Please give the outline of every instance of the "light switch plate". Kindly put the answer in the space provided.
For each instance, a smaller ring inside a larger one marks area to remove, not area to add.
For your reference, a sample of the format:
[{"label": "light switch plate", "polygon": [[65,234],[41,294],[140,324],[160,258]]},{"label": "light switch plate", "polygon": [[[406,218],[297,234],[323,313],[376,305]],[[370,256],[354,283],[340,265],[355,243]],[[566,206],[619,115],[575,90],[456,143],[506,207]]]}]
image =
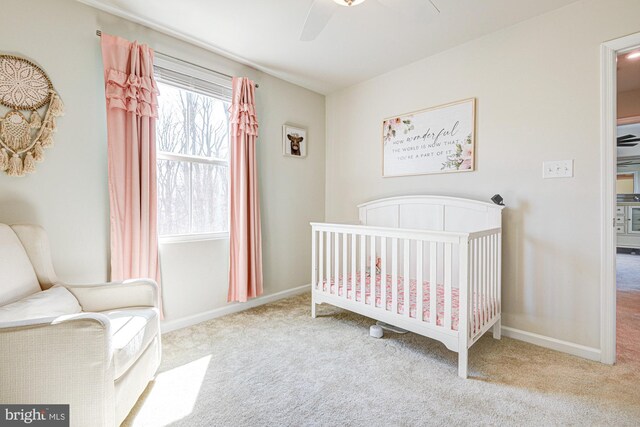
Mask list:
[{"label": "light switch plate", "polygon": [[543,161],[543,178],[564,178],[573,177],[573,160],[562,160],[558,161]]}]

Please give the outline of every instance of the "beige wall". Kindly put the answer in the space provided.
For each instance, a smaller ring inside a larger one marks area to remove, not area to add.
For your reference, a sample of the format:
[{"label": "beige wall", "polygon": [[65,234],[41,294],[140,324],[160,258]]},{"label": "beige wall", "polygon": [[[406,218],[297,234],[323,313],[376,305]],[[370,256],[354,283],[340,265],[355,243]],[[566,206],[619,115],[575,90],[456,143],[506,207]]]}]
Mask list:
[{"label": "beige wall", "polygon": [[[503,323],[508,326],[588,346],[599,348],[599,270],[600,260],[599,127],[599,47],[602,42],[639,31],[640,2],[636,0],[587,0],[576,3],[332,94],[327,97],[327,166],[326,221],[357,221],[357,203],[382,197],[406,194],[439,194],[487,200],[497,192],[504,197],[507,207],[504,212]],[[477,97],[477,172],[393,178],[381,178],[381,123],[383,118],[470,97]],[[542,180],[542,161],[575,159],[575,178]]]},{"label": "beige wall", "polygon": [[629,91],[621,92],[617,94],[617,115],[618,119],[633,117],[640,117],[640,89],[638,90],[633,90]]},{"label": "beige wall", "polygon": [[[41,224],[49,231],[56,267],[62,280],[73,282],[101,281],[108,277],[109,219],[106,158],[106,135],[102,65],[96,29],[147,43],[156,50],[230,74],[249,76],[260,84],[257,97],[260,132],[258,148],[262,209],[265,293],[269,294],[308,283],[310,254],[309,221],[322,220],[324,216],[325,124],[325,101],[323,96],[283,81],[146,28],[98,11],[72,0],[6,0],[2,2],[3,15],[12,17],[0,26],[2,52],[23,55],[36,61],[46,70],[66,105],[66,115],[60,119],[56,146],[46,151],[46,159],[33,175],[17,179],[0,174],[0,222],[29,222]],[[166,320],[173,320],[226,305],[228,254],[228,240],[189,243],[166,244],[161,247],[161,263],[163,272]],[[281,125],[287,121],[308,126],[310,144],[307,158],[303,160],[281,157]]]}]

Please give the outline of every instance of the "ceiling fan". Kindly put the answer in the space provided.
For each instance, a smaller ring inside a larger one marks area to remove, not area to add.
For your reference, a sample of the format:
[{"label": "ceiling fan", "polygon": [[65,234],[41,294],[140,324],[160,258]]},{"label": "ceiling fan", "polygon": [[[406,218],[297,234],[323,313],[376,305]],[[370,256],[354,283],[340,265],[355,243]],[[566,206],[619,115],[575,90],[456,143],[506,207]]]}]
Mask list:
[{"label": "ceiling fan", "polygon": [[626,135],[617,137],[617,146],[620,147],[630,147],[638,145],[638,141],[640,141],[640,138],[635,135],[628,134]]},{"label": "ceiling fan", "polygon": [[[319,35],[329,21],[332,16],[340,6],[349,7],[354,7],[364,2],[366,0],[314,0],[310,8],[300,36],[300,41],[312,41]],[[407,6],[402,4],[403,0],[372,0],[388,8],[401,11]],[[433,0],[419,0],[417,4],[428,9],[424,12],[433,13],[441,13]],[[412,17],[414,10],[410,13],[405,14]]]}]

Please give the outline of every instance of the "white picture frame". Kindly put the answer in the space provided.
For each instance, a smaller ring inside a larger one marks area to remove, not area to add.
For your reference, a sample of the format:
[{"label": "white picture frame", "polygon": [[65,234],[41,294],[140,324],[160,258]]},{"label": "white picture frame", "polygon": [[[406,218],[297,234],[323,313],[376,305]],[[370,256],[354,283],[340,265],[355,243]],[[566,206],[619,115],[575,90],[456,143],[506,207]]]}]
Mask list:
[{"label": "white picture frame", "polygon": [[290,124],[285,124],[283,127],[282,145],[283,155],[287,157],[302,158],[307,156],[308,139],[307,138],[307,129],[301,126]]},{"label": "white picture frame", "polygon": [[469,172],[475,170],[475,97],[385,119],[382,128],[382,177],[393,177],[456,172]]}]

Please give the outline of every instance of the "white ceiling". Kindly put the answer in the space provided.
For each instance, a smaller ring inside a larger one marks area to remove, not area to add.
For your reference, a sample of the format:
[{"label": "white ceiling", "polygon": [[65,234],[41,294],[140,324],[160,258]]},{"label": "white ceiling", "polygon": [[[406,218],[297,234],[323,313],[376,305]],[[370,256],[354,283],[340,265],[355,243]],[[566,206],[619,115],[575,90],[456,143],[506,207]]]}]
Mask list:
[{"label": "white ceiling", "polygon": [[640,89],[640,58],[628,59],[626,57],[628,53],[619,55],[617,59],[617,91],[621,92]]},{"label": "white ceiling", "polygon": [[399,5],[391,9],[376,0],[369,0],[355,7],[339,7],[323,31],[313,42],[299,42],[300,33],[313,0],[78,0],[95,7],[139,22],[157,29],[162,28],[244,63],[315,91],[325,94],[365,80],[487,34],[571,3],[576,0],[433,0],[442,13],[431,17],[421,14],[425,0],[392,0]]}]

